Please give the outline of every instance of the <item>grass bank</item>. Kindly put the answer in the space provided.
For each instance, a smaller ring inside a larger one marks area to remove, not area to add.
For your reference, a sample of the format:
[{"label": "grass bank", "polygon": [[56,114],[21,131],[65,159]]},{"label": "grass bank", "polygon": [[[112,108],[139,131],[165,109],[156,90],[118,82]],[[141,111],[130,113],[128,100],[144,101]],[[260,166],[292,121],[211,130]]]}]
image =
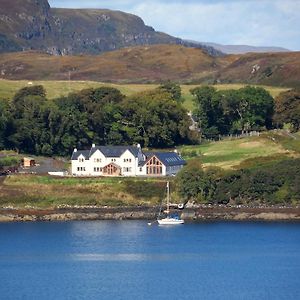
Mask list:
[{"label": "grass bank", "polygon": [[186,160],[193,159],[199,159],[205,167],[212,166],[220,167],[226,169],[238,168],[242,166],[247,166],[243,162],[259,158],[269,162],[281,160],[290,157],[296,157],[300,155],[300,135],[296,134],[294,138],[290,136],[284,131],[272,131],[263,133],[259,136],[242,138],[240,139],[227,139],[219,141],[206,143],[194,146],[184,146],[179,149]]},{"label": "grass bank", "polygon": [[[33,81],[32,84],[37,85],[43,85],[46,89],[48,98],[52,99],[69,94],[71,92],[76,92],[88,88],[96,88],[104,86],[109,86],[114,87],[118,89],[124,94],[128,96],[132,95],[138,92],[149,90],[156,88],[159,85],[153,84],[117,84],[105,83],[90,81]],[[20,89],[24,87],[28,86],[28,81],[22,80],[18,81],[4,80],[0,79],[0,98],[12,98],[15,93]],[[200,85],[181,85],[182,91],[182,95],[185,100],[183,105],[189,110],[193,110],[193,98],[190,93],[190,89],[194,88]],[[222,84],[218,85],[213,85],[219,90],[238,89],[244,87],[244,84]],[[272,87],[268,86],[262,86],[267,89],[274,98],[281,92],[287,90],[287,88]]]},{"label": "grass bank", "polygon": [[165,179],[129,178],[56,178],[49,176],[27,175],[11,175],[13,176],[2,177],[2,181],[0,187],[0,207],[6,207],[10,206],[17,207],[30,207],[45,208],[63,206],[123,206],[140,205],[149,206],[158,205],[165,195]]}]

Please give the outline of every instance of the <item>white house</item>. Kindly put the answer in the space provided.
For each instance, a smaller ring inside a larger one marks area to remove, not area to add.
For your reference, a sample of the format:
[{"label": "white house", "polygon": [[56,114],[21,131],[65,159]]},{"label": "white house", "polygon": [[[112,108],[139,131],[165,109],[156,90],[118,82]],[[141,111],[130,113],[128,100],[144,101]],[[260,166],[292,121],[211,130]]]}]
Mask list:
[{"label": "white house", "polygon": [[186,163],[178,154],[177,152],[143,152],[140,145],[134,146],[97,146],[93,144],[90,150],[80,150],[74,149],[71,160],[72,160],[72,175],[75,176],[160,176],[175,175]]}]

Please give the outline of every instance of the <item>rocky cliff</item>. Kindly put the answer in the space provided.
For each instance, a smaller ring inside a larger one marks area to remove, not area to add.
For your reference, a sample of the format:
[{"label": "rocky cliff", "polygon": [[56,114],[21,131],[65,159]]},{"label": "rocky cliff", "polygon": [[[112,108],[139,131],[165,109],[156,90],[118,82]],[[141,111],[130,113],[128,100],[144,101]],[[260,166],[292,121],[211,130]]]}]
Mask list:
[{"label": "rocky cliff", "polygon": [[209,46],[199,45],[193,44],[160,32],[155,31],[152,27],[145,25],[142,19],[137,16],[123,12],[100,9],[62,9],[50,8],[49,4],[47,0],[1,0],[0,13],[0,53],[24,50],[41,50],[54,55],[97,54],[130,46],[160,44],[180,44],[188,46],[192,46],[203,49],[211,55],[217,56],[223,54]]}]

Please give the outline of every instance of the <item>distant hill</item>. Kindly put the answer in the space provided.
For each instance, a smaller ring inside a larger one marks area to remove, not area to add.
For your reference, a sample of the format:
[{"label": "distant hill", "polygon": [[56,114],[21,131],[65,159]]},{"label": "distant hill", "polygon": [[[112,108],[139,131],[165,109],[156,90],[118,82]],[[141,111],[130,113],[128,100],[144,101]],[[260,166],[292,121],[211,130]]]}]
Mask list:
[{"label": "distant hill", "polygon": [[100,55],[93,56],[89,55],[71,56],[53,56],[45,53],[33,51],[2,54],[0,57],[0,78],[9,79],[18,79],[45,80],[49,79],[62,80],[68,80],[70,74],[72,80],[87,80],[113,82],[157,82],[168,79],[177,80],[189,80],[192,78],[200,78],[216,72],[221,68],[230,64],[227,60],[223,62],[215,57],[208,55],[205,51],[195,48],[189,48],[178,45],[154,45],[150,46],[137,46],[104,53]]},{"label": "distant hill", "polygon": [[208,53],[216,56],[223,54],[210,46],[193,44],[160,32],[155,31],[152,27],[145,25],[142,19],[134,15],[118,11],[114,11],[102,9],[65,9],[51,8],[47,0],[1,0],[0,11],[0,53],[28,50],[41,50],[54,55],[97,54],[104,52],[137,45],[168,44],[180,44],[202,48]]},{"label": "distant hill", "polygon": [[186,41],[196,44],[196,43],[202,45],[210,46],[226,54],[236,54],[257,53],[278,52],[289,52],[290,50],[285,48],[279,47],[260,47],[245,45],[224,45],[215,43],[207,42]]},{"label": "distant hill", "polygon": [[153,45],[151,46],[137,46],[104,53],[100,55],[92,56],[81,55],[77,56],[54,56],[44,53],[33,51],[2,54],[0,58],[0,78],[6,79],[47,80],[89,80],[95,81],[125,83],[157,83],[169,79],[184,83],[237,83],[262,84],[274,86],[295,87],[300,87],[300,52],[276,53],[255,53],[240,55],[229,55],[222,57],[216,57],[209,55],[201,49],[184,47],[180,45]]},{"label": "distant hill", "polygon": [[223,83],[239,83],[260,84],[276,86],[296,87],[300,87],[300,52],[288,52],[284,53],[251,53],[238,56],[235,56],[237,59],[213,75],[214,82]]}]

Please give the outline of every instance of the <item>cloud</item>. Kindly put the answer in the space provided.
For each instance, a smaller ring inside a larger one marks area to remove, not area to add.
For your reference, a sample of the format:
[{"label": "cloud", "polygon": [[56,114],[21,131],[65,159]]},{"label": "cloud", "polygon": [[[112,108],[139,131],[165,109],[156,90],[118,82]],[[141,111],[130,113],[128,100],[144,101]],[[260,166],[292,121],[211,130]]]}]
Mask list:
[{"label": "cloud", "polygon": [[146,0],[142,1],[132,0],[97,1],[89,0],[84,1],[68,0],[59,1],[53,0],[49,2],[53,6],[58,5],[61,7],[97,7],[115,9],[130,12],[142,17],[146,24],[151,26],[158,30],[178,37],[200,41],[208,41],[226,44],[248,44],[256,46],[280,46],[289,48],[295,50],[300,50],[300,19],[298,15],[300,8],[300,0],[250,0],[246,1],[238,0],[176,0],[153,0],[155,1]]}]

